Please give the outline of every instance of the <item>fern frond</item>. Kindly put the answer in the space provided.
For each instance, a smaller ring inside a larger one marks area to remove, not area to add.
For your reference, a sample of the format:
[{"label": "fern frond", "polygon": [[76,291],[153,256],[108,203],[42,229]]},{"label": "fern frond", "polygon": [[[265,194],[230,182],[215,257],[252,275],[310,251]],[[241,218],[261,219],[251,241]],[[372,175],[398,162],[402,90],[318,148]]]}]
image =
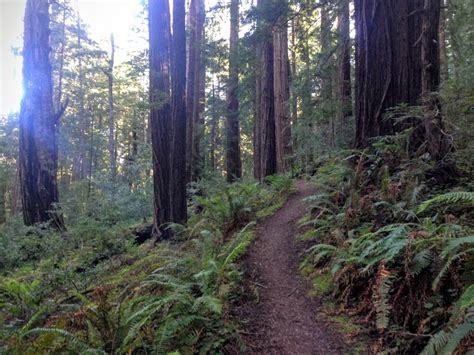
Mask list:
[{"label": "fern frond", "polygon": [[461,191],[459,192],[451,192],[439,195],[436,196],[430,199],[425,201],[418,206],[417,213],[420,214],[432,208],[432,207],[442,205],[446,207],[456,205],[464,204],[474,206],[474,192]]},{"label": "fern frond", "polygon": [[474,320],[470,319],[472,320],[467,320],[462,324],[457,327],[448,335],[449,339],[442,351],[443,354],[452,354],[463,340],[473,335],[474,335]]},{"label": "fern frond", "polygon": [[434,259],[436,255],[432,250],[426,249],[425,249],[416,254],[413,258],[411,264],[411,272],[414,276],[418,275],[418,274],[429,266],[430,266]]},{"label": "fern frond", "polygon": [[443,330],[441,330],[433,336],[423,350],[421,354],[422,355],[438,355],[440,350],[448,343],[449,339],[449,335]]}]

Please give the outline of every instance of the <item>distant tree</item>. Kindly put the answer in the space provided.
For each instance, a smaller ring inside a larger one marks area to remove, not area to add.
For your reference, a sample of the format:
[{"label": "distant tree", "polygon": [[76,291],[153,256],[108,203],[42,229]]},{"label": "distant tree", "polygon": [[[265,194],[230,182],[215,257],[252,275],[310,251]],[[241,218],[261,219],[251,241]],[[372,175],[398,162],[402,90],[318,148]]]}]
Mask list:
[{"label": "distant tree", "polygon": [[171,69],[172,73],[171,78],[172,91],[171,102],[172,107],[173,137],[172,168],[172,205],[172,218],[173,222],[180,223],[186,222],[187,218],[186,185],[186,131],[187,127],[186,106],[186,44],[185,13],[185,0],[175,0],[173,3],[173,30],[171,60]]},{"label": "distant tree", "polygon": [[113,74],[114,62],[115,50],[114,37],[112,33],[110,37],[111,48],[111,52],[109,60],[107,69],[102,70],[107,77],[108,81],[108,130],[109,128],[108,137],[109,165],[111,182],[114,183],[116,179],[117,171],[117,156],[115,124],[114,105],[114,99],[113,90],[114,78]]},{"label": "distant tree", "polygon": [[23,82],[24,94],[21,105],[19,143],[20,176],[22,196],[23,216],[25,224],[30,225],[42,222],[52,221],[52,225],[60,229],[64,227],[62,216],[54,212],[56,204],[59,200],[56,176],[57,170],[57,152],[56,129],[57,124],[64,107],[58,112],[54,111],[51,71],[51,66],[49,60],[50,49],[49,44],[49,0],[28,0],[26,4],[24,27],[23,67]]},{"label": "distant tree", "polygon": [[226,128],[226,165],[227,181],[231,182],[241,178],[242,174],[241,162],[240,139],[239,106],[238,94],[239,78],[239,52],[238,47],[239,37],[239,0],[231,0],[230,9],[230,24],[229,69],[229,78],[227,92],[227,105]]},{"label": "distant tree", "polygon": [[148,4],[149,18],[149,50],[150,72],[150,118],[152,146],[154,198],[154,234],[163,236],[159,228],[163,224],[171,221],[171,162],[172,138],[171,131],[172,127],[171,114],[170,83],[170,48],[171,42],[170,13],[168,0],[150,0]]},{"label": "distant tree", "polygon": [[187,127],[186,137],[187,141],[186,162],[186,169],[187,181],[198,180],[202,173],[202,162],[200,150],[202,125],[203,94],[202,90],[204,86],[205,72],[203,57],[204,47],[203,48],[204,34],[205,8],[204,0],[192,0],[190,3],[188,21],[189,32],[188,51],[187,79],[186,94],[186,105]]}]

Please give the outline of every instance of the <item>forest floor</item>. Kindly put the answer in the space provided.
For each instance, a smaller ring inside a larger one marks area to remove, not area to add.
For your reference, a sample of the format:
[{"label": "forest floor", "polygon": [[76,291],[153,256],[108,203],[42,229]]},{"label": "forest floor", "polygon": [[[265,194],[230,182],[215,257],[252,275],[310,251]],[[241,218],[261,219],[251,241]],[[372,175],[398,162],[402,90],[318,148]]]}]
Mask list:
[{"label": "forest floor", "polygon": [[282,208],[269,218],[260,223],[257,227],[256,238],[253,244],[249,248],[245,262],[245,269],[248,275],[248,284],[252,285],[258,299],[248,302],[238,311],[248,322],[245,332],[245,338],[250,354],[341,354],[346,352],[348,346],[341,340],[342,336],[335,331],[329,323],[316,317],[317,309],[321,306],[318,300],[309,296],[311,284],[301,276],[299,268],[299,255],[304,246],[296,240],[298,233],[298,221],[306,212],[304,198],[315,193],[314,187],[303,181],[297,181],[296,186],[296,192],[292,194]]}]

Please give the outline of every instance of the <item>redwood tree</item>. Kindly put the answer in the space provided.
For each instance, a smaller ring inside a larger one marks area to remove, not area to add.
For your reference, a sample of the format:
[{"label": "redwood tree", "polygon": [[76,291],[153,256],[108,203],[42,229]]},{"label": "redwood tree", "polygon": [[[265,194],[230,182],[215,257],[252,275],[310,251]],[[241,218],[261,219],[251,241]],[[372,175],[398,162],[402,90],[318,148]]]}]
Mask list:
[{"label": "redwood tree", "polygon": [[282,173],[288,170],[289,165],[287,160],[292,151],[291,138],[291,132],[288,106],[289,102],[289,69],[288,46],[288,34],[286,12],[287,3],[282,1],[279,8],[280,12],[279,16],[273,28],[273,55],[274,61],[273,65],[274,79],[273,85],[274,89],[275,130],[275,140],[277,167],[277,172]]},{"label": "redwood tree", "polygon": [[405,0],[389,1],[367,0],[355,0],[356,52],[356,145],[360,147],[368,145],[369,139],[376,136],[394,133],[396,128],[391,121],[382,119],[386,109],[402,103],[413,105],[418,103],[422,90],[421,80],[422,68],[420,39],[423,8],[423,0]]},{"label": "redwood tree", "polygon": [[193,115],[200,113],[195,108],[199,101],[200,64],[201,60],[200,41],[202,26],[200,19],[200,8],[199,4],[201,0],[191,0],[189,5],[188,26],[189,31],[188,52],[187,74],[186,93],[186,109],[187,121],[186,144],[187,148],[186,155],[186,177],[187,183],[193,179],[193,174],[195,161],[193,152],[195,144],[195,136],[197,128],[195,122],[199,120]]},{"label": "redwood tree", "polygon": [[226,140],[226,161],[227,181],[232,182],[242,177],[241,176],[240,132],[239,122],[238,79],[239,72],[238,49],[239,15],[239,0],[231,0],[230,9],[230,36],[229,59],[229,78],[227,96]]},{"label": "redwood tree", "polygon": [[154,235],[161,235],[159,227],[165,223],[171,221],[171,202],[170,189],[171,167],[170,163],[171,149],[171,131],[172,127],[171,120],[170,85],[170,48],[171,42],[169,0],[149,0],[149,55],[150,77],[150,119],[153,159],[154,205]]},{"label": "redwood tree", "polygon": [[19,141],[20,145],[19,153],[23,214],[24,221],[26,225],[53,220],[54,227],[63,228],[62,216],[53,212],[54,204],[58,202],[57,174],[57,145],[56,128],[60,114],[53,109],[51,67],[49,59],[50,48],[49,43],[49,0],[27,0],[24,22],[23,73],[23,84],[24,94],[21,105]]},{"label": "redwood tree", "polygon": [[185,97],[186,89],[186,41],[185,18],[185,0],[173,0],[173,31],[171,61],[171,81],[172,89],[171,104],[173,128],[172,176],[171,195],[172,221],[178,223],[184,223],[187,219],[186,188],[186,123],[187,119],[186,114],[186,101]]},{"label": "redwood tree", "polygon": [[338,32],[339,40],[338,47],[339,84],[338,82],[339,90],[339,94],[340,106],[338,114],[339,116],[339,121],[341,125],[345,125],[347,117],[352,115],[351,81],[351,71],[350,54],[351,50],[350,35],[350,21],[349,0],[343,0],[340,5],[338,23]]},{"label": "redwood tree", "polygon": [[269,0],[259,0],[257,5],[260,10],[260,16],[257,25],[257,39],[256,84],[256,112],[254,132],[254,175],[257,179],[262,180],[267,176],[277,173],[276,141],[275,132],[274,82],[273,61],[274,63],[273,50],[272,25],[271,20],[271,9]]}]

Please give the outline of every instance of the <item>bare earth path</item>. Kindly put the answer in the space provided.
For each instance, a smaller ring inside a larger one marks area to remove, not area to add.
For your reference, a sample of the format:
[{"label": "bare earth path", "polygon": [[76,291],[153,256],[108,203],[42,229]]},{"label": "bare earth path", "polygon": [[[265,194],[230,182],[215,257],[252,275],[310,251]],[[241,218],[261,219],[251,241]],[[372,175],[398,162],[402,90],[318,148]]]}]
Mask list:
[{"label": "bare earth path", "polygon": [[341,340],[341,336],[330,329],[328,325],[314,317],[318,305],[308,297],[309,285],[300,275],[298,267],[298,255],[300,251],[295,239],[298,232],[296,223],[306,211],[306,206],[302,199],[314,193],[314,188],[303,181],[297,181],[296,186],[296,191],[276,214],[259,224],[257,228],[256,240],[249,249],[246,260],[246,268],[252,283],[258,287],[259,299],[258,304],[248,304],[243,311],[245,317],[249,318],[249,325],[247,329],[249,336],[247,340],[249,353],[254,354],[344,354],[346,347]]}]

